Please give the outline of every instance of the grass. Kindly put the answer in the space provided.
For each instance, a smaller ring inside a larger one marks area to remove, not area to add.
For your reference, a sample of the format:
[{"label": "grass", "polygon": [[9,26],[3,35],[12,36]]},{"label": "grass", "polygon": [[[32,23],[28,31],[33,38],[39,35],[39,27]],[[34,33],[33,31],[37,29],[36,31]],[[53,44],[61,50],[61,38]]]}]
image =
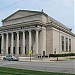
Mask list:
[{"label": "grass", "polygon": [[61,73],[56,73],[48,72],[36,71],[31,70],[19,69],[12,68],[0,67],[0,75],[75,75],[75,74],[71,74]]}]

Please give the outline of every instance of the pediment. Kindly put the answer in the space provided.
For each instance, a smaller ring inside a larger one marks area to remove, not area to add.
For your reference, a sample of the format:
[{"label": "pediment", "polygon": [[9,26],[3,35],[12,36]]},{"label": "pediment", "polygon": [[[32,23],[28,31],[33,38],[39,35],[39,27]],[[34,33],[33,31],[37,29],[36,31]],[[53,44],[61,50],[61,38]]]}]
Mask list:
[{"label": "pediment", "polygon": [[17,11],[3,20],[4,21],[6,21],[19,18],[27,16],[34,15],[40,13],[40,12],[35,11],[23,10],[19,10]]}]

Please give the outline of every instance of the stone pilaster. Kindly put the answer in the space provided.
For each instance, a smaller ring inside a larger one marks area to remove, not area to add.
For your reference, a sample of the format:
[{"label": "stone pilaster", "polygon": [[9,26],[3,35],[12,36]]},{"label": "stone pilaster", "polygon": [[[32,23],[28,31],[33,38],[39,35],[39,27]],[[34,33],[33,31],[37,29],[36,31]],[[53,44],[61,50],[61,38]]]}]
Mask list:
[{"label": "stone pilaster", "polygon": [[46,53],[46,28],[44,27],[42,27],[42,50],[45,51],[45,55]]}]

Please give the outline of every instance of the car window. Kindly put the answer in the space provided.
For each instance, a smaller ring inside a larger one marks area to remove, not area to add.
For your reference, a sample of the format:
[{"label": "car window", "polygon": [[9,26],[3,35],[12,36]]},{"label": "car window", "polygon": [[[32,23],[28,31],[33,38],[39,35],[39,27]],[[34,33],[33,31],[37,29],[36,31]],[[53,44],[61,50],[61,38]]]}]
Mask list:
[{"label": "car window", "polygon": [[5,57],[12,57],[12,55],[8,55]]},{"label": "car window", "polygon": [[5,56],[8,57],[10,56]]}]

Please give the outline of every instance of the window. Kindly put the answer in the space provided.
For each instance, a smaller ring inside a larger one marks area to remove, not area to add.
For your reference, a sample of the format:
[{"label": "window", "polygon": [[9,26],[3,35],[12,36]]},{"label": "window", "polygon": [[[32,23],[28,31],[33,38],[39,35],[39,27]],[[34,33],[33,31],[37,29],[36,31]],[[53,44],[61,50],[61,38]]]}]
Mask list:
[{"label": "window", "polygon": [[64,36],[61,37],[62,43],[62,51],[64,51]]},{"label": "window", "polygon": [[66,51],[68,51],[68,38],[66,38]]},{"label": "window", "polygon": [[71,39],[69,39],[69,52],[71,52]]}]

